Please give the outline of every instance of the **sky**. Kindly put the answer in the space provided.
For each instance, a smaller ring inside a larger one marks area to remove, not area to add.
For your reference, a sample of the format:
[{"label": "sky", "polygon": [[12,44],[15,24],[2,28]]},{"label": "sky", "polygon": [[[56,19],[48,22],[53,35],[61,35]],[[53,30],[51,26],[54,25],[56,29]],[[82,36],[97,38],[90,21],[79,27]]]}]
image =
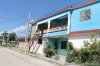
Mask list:
[{"label": "sky", "polygon": [[89,0],[0,0],[0,33],[4,32],[5,31],[12,32],[16,32],[18,36],[25,36],[26,27],[25,24],[26,24],[28,20],[28,15],[30,11],[31,16],[31,20],[34,20],[47,15],[52,13],[65,7],[71,5],[75,5]]}]

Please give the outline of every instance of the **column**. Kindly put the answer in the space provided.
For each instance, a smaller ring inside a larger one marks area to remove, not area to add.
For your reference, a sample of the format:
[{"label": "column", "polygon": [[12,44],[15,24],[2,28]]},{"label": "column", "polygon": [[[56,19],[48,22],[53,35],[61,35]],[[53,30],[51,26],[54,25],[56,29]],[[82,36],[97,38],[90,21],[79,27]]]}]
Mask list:
[{"label": "column", "polygon": [[49,32],[50,26],[50,19],[48,22],[48,28],[47,32]]},{"label": "column", "polygon": [[38,24],[36,24],[36,30],[38,30]]},{"label": "column", "polygon": [[71,17],[69,13],[68,16],[68,26],[67,27],[68,31],[68,35],[70,33],[70,29],[71,25],[70,24],[71,20],[70,17]]}]

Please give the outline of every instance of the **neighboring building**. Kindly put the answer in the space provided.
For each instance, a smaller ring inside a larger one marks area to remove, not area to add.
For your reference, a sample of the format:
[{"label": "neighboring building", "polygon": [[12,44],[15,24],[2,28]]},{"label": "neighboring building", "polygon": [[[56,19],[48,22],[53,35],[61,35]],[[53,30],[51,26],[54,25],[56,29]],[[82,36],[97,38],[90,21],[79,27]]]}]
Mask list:
[{"label": "neighboring building", "polygon": [[[86,40],[90,40],[93,33],[98,33],[95,35],[97,35],[97,39],[100,39],[100,34],[99,36],[98,32],[100,32],[100,14],[99,16],[100,10],[100,0],[88,0],[90,1],[80,4],[79,4],[75,6],[68,6],[65,8],[54,13],[42,18],[38,19],[31,23],[33,27],[36,27],[32,29],[32,34],[35,34],[33,40],[32,40],[33,42],[31,46],[32,46],[30,50],[31,52],[35,52],[38,53],[43,54],[43,49],[45,46],[47,42],[52,46],[56,48],[54,49],[57,49],[59,55],[65,55],[67,54],[67,50],[65,49],[66,47],[67,42],[72,42],[75,48],[81,48],[83,45],[83,41]],[[37,32],[39,36],[37,37],[36,38],[36,34]],[[34,39],[38,39],[38,41],[36,40]]]}]

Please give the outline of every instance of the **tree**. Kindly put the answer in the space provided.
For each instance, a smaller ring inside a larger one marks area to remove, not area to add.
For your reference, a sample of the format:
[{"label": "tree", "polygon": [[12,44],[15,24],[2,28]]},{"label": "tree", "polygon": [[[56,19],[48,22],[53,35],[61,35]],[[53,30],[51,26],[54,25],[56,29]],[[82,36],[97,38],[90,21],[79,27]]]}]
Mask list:
[{"label": "tree", "polygon": [[7,31],[6,30],[3,34],[2,32],[2,36],[5,43],[5,47],[7,45],[8,35]]},{"label": "tree", "polygon": [[3,38],[0,34],[0,39],[2,39]]},{"label": "tree", "polygon": [[9,40],[11,44],[11,41],[16,41],[16,33],[12,32],[14,33],[9,33],[8,38],[8,42]]}]

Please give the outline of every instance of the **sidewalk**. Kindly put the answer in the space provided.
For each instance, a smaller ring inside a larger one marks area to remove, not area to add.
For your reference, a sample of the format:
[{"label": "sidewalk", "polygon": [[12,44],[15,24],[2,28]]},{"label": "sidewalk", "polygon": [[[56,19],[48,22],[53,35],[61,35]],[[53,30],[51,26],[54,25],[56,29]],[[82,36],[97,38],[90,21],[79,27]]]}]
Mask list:
[{"label": "sidewalk", "polygon": [[28,55],[20,53],[10,49],[4,47],[0,47],[0,60],[1,58],[0,62],[0,66],[58,66],[58,65],[51,63],[48,62],[44,60],[38,58],[32,57]]},{"label": "sidewalk", "polygon": [[[29,56],[41,59],[51,63],[53,63],[59,66],[79,66],[81,65],[77,65],[74,63],[69,63],[65,62],[64,58],[60,58],[60,60],[56,60],[51,58],[48,58],[39,54],[37,54],[26,52],[21,51],[17,48],[8,48],[10,49],[23,54],[29,55]],[[82,64],[81,66],[83,66]]]}]

